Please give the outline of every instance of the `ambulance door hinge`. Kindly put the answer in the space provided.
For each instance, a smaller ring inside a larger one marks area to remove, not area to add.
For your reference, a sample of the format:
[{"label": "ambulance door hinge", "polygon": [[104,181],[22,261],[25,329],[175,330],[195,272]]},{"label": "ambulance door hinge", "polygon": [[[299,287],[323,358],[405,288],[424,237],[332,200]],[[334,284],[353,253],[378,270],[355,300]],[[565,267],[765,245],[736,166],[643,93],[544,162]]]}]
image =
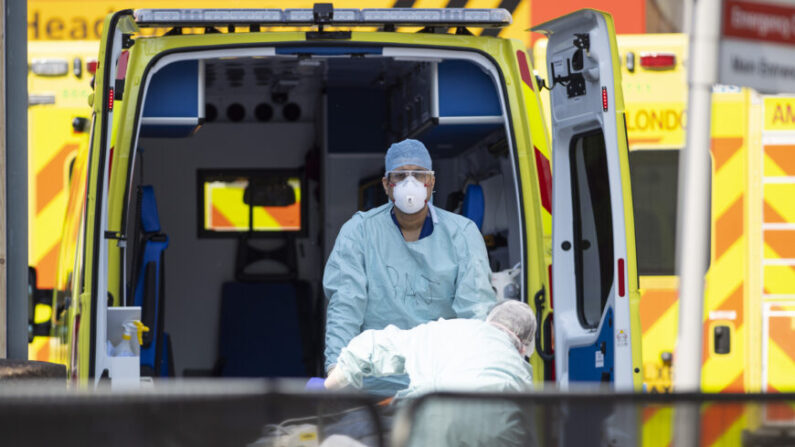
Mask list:
[{"label": "ambulance door hinge", "polygon": [[579,72],[572,72],[572,59],[567,58],[566,61],[567,75],[558,75],[555,71],[555,63],[550,63],[550,73],[551,85],[550,90],[558,84],[565,85],[568,98],[573,98],[578,96],[582,96],[586,94],[586,85],[584,75]]},{"label": "ambulance door hinge", "polygon": [[582,49],[589,52],[590,44],[590,39],[588,33],[575,33],[575,39],[573,42],[574,46],[578,48],[578,49]]},{"label": "ambulance door hinge", "polygon": [[121,43],[122,49],[128,49],[132,47],[135,43],[135,41],[132,36],[132,34],[122,34],[121,39]]},{"label": "ambulance door hinge", "polygon": [[114,90],[113,88],[114,96],[114,100],[116,101],[120,101],[123,99],[123,95],[125,87],[125,79],[116,79],[114,83]]},{"label": "ambulance door hinge", "polygon": [[119,232],[109,231],[104,231],[104,238],[108,240],[116,240],[118,247],[122,248],[126,247],[126,241],[127,241],[126,237],[123,233]]}]

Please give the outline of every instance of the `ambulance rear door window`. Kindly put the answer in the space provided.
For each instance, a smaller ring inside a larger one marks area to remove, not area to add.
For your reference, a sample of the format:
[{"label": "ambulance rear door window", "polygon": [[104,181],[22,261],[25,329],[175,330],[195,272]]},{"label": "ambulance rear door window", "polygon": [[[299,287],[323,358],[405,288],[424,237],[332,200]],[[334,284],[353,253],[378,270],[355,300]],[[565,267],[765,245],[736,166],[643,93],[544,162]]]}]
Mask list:
[{"label": "ambulance rear door window", "polygon": [[[670,276],[675,274],[678,175],[679,149],[665,149],[663,150],[633,150],[629,155],[633,201],[638,268],[639,274],[645,276]],[[709,237],[706,242],[709,249]]]},{"label": "ambulance rear door window", "polygon": [[572,176],[574,196],[574,243],[575,267],[577,282],[577,305],[580,322],[585,328],[597,328],[613,283],[613,237],[612,210],[608,178],[607,157],[604,137],[601,129],[576,136],[571,141]]}]

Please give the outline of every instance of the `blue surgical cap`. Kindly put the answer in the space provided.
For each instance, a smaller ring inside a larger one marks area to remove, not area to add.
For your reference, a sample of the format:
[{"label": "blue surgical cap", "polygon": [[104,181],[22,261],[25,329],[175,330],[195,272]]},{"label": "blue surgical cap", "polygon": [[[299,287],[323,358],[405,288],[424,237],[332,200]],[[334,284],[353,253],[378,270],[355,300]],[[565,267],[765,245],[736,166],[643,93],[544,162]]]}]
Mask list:
[{"label": "blue surgical cap", "polygon": [[430,155],[424,144],[417,140],[411,139],[407,139],[390,145],[385,157],[385,168],[387,172],[392,171],[402,166],[409,165],[415,165],[428,170],[432,170],[432,163]]}]

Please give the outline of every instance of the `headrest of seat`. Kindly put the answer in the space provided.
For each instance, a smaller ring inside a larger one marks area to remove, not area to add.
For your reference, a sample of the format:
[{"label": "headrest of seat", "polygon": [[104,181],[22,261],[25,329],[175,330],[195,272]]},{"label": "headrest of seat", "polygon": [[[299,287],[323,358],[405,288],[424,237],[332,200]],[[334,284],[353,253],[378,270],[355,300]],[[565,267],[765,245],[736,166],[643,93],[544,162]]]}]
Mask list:
[{"label": "headrest of seat", "polygon": [[485,203],[483,190],[481,185],[471,184],[467,186],[463,200],[461,214],[475,222],[479,230],[482,229],[485,209]]},{"label": "headrest of seat", "polygon": [[144,233],[156,233],[161,231],[156,199],[152,185],[145,185],[140,187],[141,194],[140,201],[141,228]]}]

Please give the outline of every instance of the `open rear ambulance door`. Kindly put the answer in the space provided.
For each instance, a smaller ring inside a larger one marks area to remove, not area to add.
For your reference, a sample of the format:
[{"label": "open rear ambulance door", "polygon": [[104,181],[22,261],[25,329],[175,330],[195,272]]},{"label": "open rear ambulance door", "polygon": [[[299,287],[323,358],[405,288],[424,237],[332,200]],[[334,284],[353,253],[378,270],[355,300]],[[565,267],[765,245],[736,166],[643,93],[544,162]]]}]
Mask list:
[{"label": "open rear ambulance door", "polygon": [[126,72],[127,59],[123,55],[124,35],[132,35],[137,29],[130,9],[114,13],[105,19],[103,35],[100,45],[99,64],[96,73],[93,101],[93,118],[88,165],[87,199],[82,221],[85,247],[80,263],[79,291],[77,308],[78,314],[73,323],[71,339],[71,359],[72,378],[83,383],[97,383],[103,376],[108,377],[109,359],[107,352],[107,338],[108,289],[107,278],[108,243],[119,243],[114,232],[107,231],[108,180],[113,153],[113,141],[114,103],[122,98],[116,81]]},{"label": "open rear ambulance door", "polygon": [[537,26],[533,30],[548,35],[547,58],[550,95],[553,154],[553,187],[552,288],[554,294],[555,346],[556,375],[560,384],[564,389],[576,382],[605,382],[620,390],[638,389],[642,382],[636,261],[626,133],[619,61],[613,23],[610,15],[593,10],[581,10]]}]

